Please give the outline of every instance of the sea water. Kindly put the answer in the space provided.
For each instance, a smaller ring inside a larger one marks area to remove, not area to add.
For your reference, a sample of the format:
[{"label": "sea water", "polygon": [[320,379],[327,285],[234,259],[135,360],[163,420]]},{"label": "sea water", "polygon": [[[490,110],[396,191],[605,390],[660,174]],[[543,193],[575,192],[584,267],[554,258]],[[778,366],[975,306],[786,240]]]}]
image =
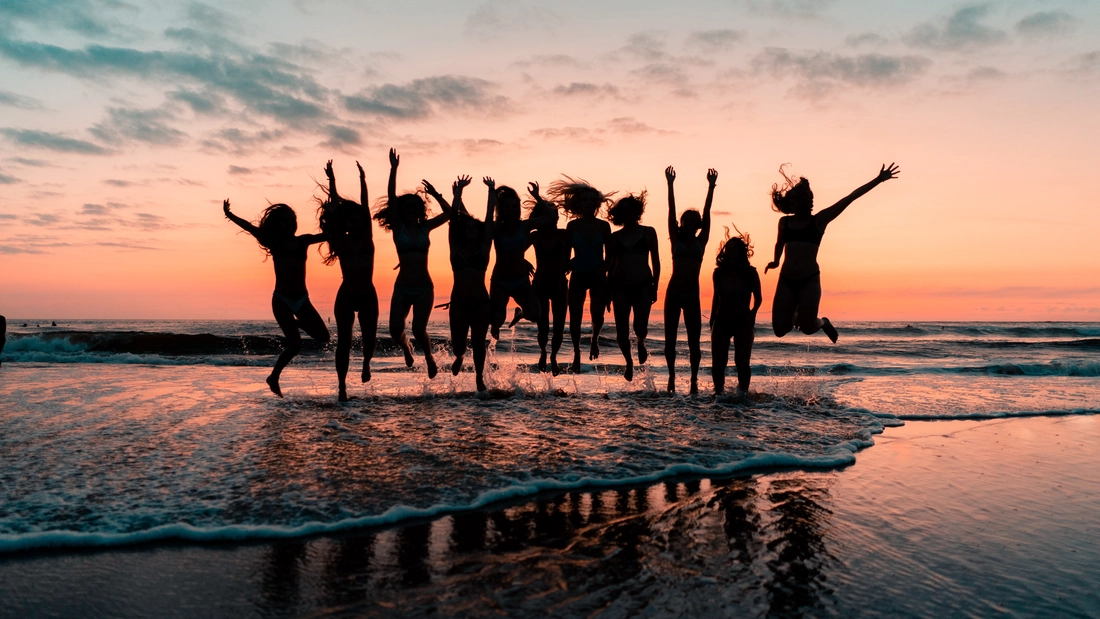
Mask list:
[{"label": "sea water", "polygon": [[[700,395],[689,396],[686,342],[678,342],[677,394],[668,395],[661,326],[652,326],[648,360],[627,383],[622,355],[605,328],[600,357],[590,361],[585,331],[582,374],[539,373],[534,328],[523,323],[493,345],[487,377],[490,393],[476,394],[470,357],[457,378],[447,371],[452,360],[444,322],[430,324],[440,375],[428,381],[422,357],[409,369],[391,341],[381,337],[370,383],[358,382],[361,357],[353,354],[348,403],[336,402],[333,345],[310,344],[282,375],[283,399],[271,395],[264,381],[281,341],[274,322],[166,321],[59,321],[11,319],[0,371],[0,553],[46,548],[110,547],[157,540],[197,541],[294,538],[467,512],[490,504],[556,491],[621,487],[686,476],[714,477],[781,468],[828,468],[849,465],[883,428],[915,419],[951,419],[1100,412],[1100,323],[840,323],[840,343],[794,333],[779,339],[759,324],[753,358],[753,384],[748,398],[711,395],[709,334],[704,326]],[[558,361],[567,366],[572,356],[568,340]]]}]

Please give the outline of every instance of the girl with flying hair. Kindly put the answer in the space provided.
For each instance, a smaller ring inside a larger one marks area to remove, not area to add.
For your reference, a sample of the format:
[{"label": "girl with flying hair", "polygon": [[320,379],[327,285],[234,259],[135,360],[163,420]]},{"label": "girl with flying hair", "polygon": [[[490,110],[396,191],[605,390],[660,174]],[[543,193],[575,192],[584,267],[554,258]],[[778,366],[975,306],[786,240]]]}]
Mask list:
[{"label": "girl with flying hair", "polygon": [[657,299],[660,264],[657,235],[653,227],[640,225],[640,220],[644,212],[646,195],[644,191],[638,195],[630,194],[618,200],[608,209],[608,218],[611,223],[622,228],[611,235],[609,280],[614,311],[617,341],[626,361],[624,379],[632,382],[634,365],[630,348],[630,313],[634,314],[633,328],[637,339],[639,363],[644,364],[648,357],[645,341],[648,333],[648,321],[652,305]]},{"label": "girl with flying hair", "polygon": [[821,241],[827,225],[842,213],[851,203],[883,182],[897,177],[899,169],[893,162],[889,166],[883,165],[876,177],[833,205],[817,213],[813,213],[813,195],[808,179],[789,177],[782,166],[780,172],[785,181],[782,187],[777,184],[772,186],[772,208],[786,216],[780,217],[773,261],[765,267],[765,272],[780,266],[780,258],[784,257],[772,307],[772,324],[775,334],[780,338],[797,326],[804,334],[812,334],[822,329],[834,344],[838,338],[838,332],[827,318],[817,318],[821,295],[820,272],[817,257]]},{"label": "girl with flying hair", "polygon": [[[537,197],[530,208],[529,219],[544,222],[530,234],[531,244],[535,248],[536,267],[532,283],[541,311],[538,321],[537,340],[540,347],[539,370],[545,372],[547,364],[547,343],[551,342],[550,368],[554,377],[560,373],[557,356],[563,342],[567,309],[570,236],[565,229],[558,228],[556,219],[547,217],[557,212],[557,204]],[[550,321],[552,315],[553,321],[553,337],[550,341]]]},{"label": "girl with flying hair", "polygon": [[[751,377],[750,359],[754,339],[755,319],[762,300],[760,276],[749,260],[754,253],[749,235],[742,233],[734,226],[737,236],[731,237],[727,227],[724,241],[718,251],[713,278],[714,289],[710,321],[712,337],[712,378],[716,395],[724,393],[725,373],[728,362],[730,341],[733,340],[738,378],[738,393],[747,394]],[[750,295],[753,301],[750,309],[749,304]]]},{"label": "girl with flying hair", "polygon": [[486,353],[486,335],[489,327],[491,308],[490,297],[485,285],[485,278],[492,242],[491,229],[496,193],[493,189],[493,179],[486,177],[483,181],[490,187],[487,204],[486,223],[479,221],[469,214],[462,201],[462,191],[471,181],[470,176],[461,176],[452,184],[453,196],[449,233],[450,261],[453,273],[453,286],[448,306],[452,347],[455,359],[452,365],[452,374],[457,376],[461,371],[469,333],[473,352],[477,391],[487,391],[483,376]]},{"label": "girl with flying hair", "polygon": [[296,235],[297,227],[296,213],[290,206],[280,203],[269,206],[261,214],[258,224],[254,224],[232,213],[229,200],[223,200],[223,212],[228,219],[253,236],[268,255],[272,257],[275,271],[275,285],[271,303],[272,312],[285,337],[284,349],[277,359],[274,367],[266,382],[273,393],[282,397],[279,381],[283,369],[300,352],[302,344],[299,328],[321,343],[328,343],[330,336],[324,321],[310,302],[305,282],[307,250],[309,246],[326,240],[322,234]]},{"label": "girl with flying hair", "polygon": [[422,181],[427,194],[436,199],[445,212],[430,219],[427,203],[419,193],[408,193],[398,196],[396,192],[396,177],[400,158],[392,147],[389,153],[390,165],[387,198],[373,217],[384,228],[391,232],[399,261],[390,308],[390,333],[395,342],[402,348],[407,367],[412,367],[414,360],[412,347],[405,332],[405,323],[411,310],[413,315],[412,326],[413,335],[424,354],[429,379],[434,378],[438,369],[433,357],[427,327],[434,301],[434,286],[428,271],[428,252],[430,245],[429,233],[447,221],[451,209],[444,198],[426,181]]},{"label": "girl with flying hair", "polygon": [[681,311],[688,339],[691,375],[690,394],[698,393],[697,380],[701,356],[700,340],[702,319],[700,301],[699,274],[711,227],[711,207],[718,173],[713,168],[707,171],[708,190],[704,205],[702,217],[696,209],[685,210],[677,223],[674,187],[676,172],[670,165],[665,172],[668,190],[668,228],[673,260],[672,274],[666,289],[664,305],[665,335],[665,357],[668,370],[668,392],[675,392],[675,372],[676,348]]},{"label": "girl with flying hair", "polygon": [[[490,298],[492,302],[492,318],[490,328],[493,338],[499,340],[499,330],[505,320],[508,301],[513,298],[519,307],[512,325],[521,317],[533,322],[539,321],[541,314],[540,304],[531,284],[531,274],[533,268],[524,256],[530,244],[529,233],[540,225],[556,223],[558,217],[557,208],[550,210],[541,218],[521,220],[522,204],[518,193],[510,187],[490,185],[490,190],[495,192],[495,219],[492,223],[492,236],[496,257],[490,281]],[[529,183],[529,191],[536,202],[541,201],[538,183]],[[486,185],[490,184],[493,179],[486,179]]]},{"label": "girl with flying hair", "polygon": [[599,355],[599,335],[603,325],[605,308],[608,302],[607,281],[607,265],[611,232],[610,225],[597,217],[600,210],[609,200],[610,194],[605,195],[584,181],[567,178],[551,183],[548,194],[554,202],[558,203],[571,219],[566,228],[573,257],[570,262],[571,273],[568,290],[569,324],[574,356],[572,367],[573,374],[581,371],[580,339],[585,295],[589,297],[592,328],[592,339],[589,360],[597,359]]},{"label": "girl with flying hair", "polygon": [[327,266],[338,260],[343,277],[334,303],[334,314],[337,325],[337,341],[335,359],[338,381],[338,400],[343,402],[348,400],[346,378],[349,369],[352,334],[357,312],[362,335],[363,359],[361,382],[367,382],[371,379],[370,362],[375,351],[379,310],[377,294],[373,281],[375,249],[373,240],[371,215],[368,209],[368,192],[363,168],[356,162],[359,173],[360,189],[360,203],[343,198],[338,194],[331,159],[324,168],[329,181],[327,198],[320,206],[319,224],[327,242],[328,250],[323,256]]}]

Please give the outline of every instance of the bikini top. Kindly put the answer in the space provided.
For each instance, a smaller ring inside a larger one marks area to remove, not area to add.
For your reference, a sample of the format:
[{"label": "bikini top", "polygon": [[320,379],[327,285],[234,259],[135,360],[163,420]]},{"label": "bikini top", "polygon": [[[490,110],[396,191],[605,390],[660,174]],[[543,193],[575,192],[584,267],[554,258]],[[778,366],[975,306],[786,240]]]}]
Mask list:
[{"label": "bikini top", "polygon": [[274,247],[269,246],[268,248],[273,259],[278,260],[287,260],[306,261],[307,255],[308,245],[296,237],[292,240]]},{"label": "bikini top", "polygon": [[819,246],[824,233],[823,231],[819,230],[816,224],[816,220],[811,219],[810,223],[804,227],[796,229],[791,227],[790,222],[793,216],[787,216],[782,218],[784,229],[784,242],[804,242]]},{"label": "bikini top", "polygon": [[615,237],[616,252],[620,255],[627,255],[629,254],[647,256],[649,253],[649,246],[644,231],[638,240],[628,245],[624,243],[621,236]]},{"label": "bikini top", "polygon": [[494,240],[495,245],[498,251],[526,251],[527,247],[527,234],[520,224],[515,234],[506,234],[502,231],[498,231]]},{"label": "bikini top", "polygon": [[469,269],[484,273],[487,269],[488,263],[488,257],[480,251],[471,255],[465,253],[460,251],[452,251],[450,255],[450,261],[454,272]]},{"label": "bikini top", "polygon": [[601,238],[597,237],[595,243],[588,242],[579,232],[574,231],[572,237],[572,243],[575,255],[573,261],[573,265],[574,271],[595,268],[601,265],[603,258],[603,242]]},{"label": "bikini top", "polygon": [[693,237],[691,242],[686,243],[678,236],[677,240],[673,243],[672,252],[673,259],[684,258],[690,258],[696,260],[701,261],[703,257],[704,249],[702,244],[697,237]]},{"label": "bikini top", "polygon": [[428,234],[421,226],[414,226],[419,233],[415,237],[408,234],[410,226],[403,226],[395,232],[393,237],[398,253],[413,252],[427,254],[430,244],[430,239]]}]

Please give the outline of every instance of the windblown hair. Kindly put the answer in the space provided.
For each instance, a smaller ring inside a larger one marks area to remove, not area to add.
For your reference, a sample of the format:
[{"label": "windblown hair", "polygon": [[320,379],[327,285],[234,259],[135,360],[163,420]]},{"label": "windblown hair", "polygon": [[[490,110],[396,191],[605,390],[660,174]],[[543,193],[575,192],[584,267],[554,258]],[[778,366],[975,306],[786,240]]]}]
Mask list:
[{"label": "windblown hair", "polygon": [[533,199],[529,199],[525,202],[528,212],[528,219],[533,219],[549,215],[558,209],[558,205],[548,200],[544,199],[537,200]]},{"label": "windblown hair", "polygon": [[465,234],[468,227],[473,226],[476,232],[476,241],[480,243],[485,233],[484,223],[480,220],[465,212],[461,212],[456,209],[452,213],[449,222],[449,238],[452,249],[460,246],[465,243]]},{"label": "windblown hair", "polygon": [[646,204],[647,192],[643,190],[640,194],[629,194],[615,202],[608,210],[608,219],[617,226],[621,226],[640,221],[645,209]]},{"label": "windblown hair", "polygon": [[268,240],[274,241],[276,222],[280,217],[288,217],[297,222],[296,212],[289,205],[282,203],[269,205],[261,214],[257,226],[260,232],[259,237],[261,246],[265,251],[267,255],[270,255],[270,250],[265,241]]},{"label": "windblown hair", "polygon": [[496,189],[496,202],[495,217],[497,221],[502,221],[504,212],[513,212],[518,220],[522,213],[522,202],[517,192],[512,188],[508,186],[501,186]]},{"label": "windblown hair", "polygon": [[354,201],[342,198],[329,196],[326,200],[322,201],[318,211],[318,220],[320,229],[329,241],[318,248],[326,265],[332,265],[338,257],[330,240],[348,234],[348,221],[353,214],[358,213],[363,217],[365,225],[369,226],[371,216],[367,208]]},{"label": "windblown hair", "polygon": [[753,268],[749,259],[755,254],[750,235],[742,232],[734,224],[733,228],[737,235],[731,237],[729,228],[725,226],[725,238],[719,247],[716,259],[716,270],[737,270],[745,273]]},{"label": "windblown hair", "polygon": [[422,223],[426,221],[429,215],[428,202],[420,192],[397,195],[392,202],[387,198],[378,199],[373,217],[385,230],[392,231],[402,226],[407,214],[413,215],[417,223]]},{"label": "windblown hair", "polygon": [[552,182],[548,189],[548,194],[553,201],[557,202],[572,220],[590,214],[598,216],[600,210],[604,205],[609,203],[612,194],[603,194],[582,179],[575,179],[563,175],[565,179]]},{"label": "windblown hair", "polygon": [[794,214],[802,210],[811,211],[813,204],[813,194],[809,182],[806,178],[789,176],[785,169],[790,164],[785,164],[778,170],[785,180],[784,185],[773,184],[771,193],[772,199],[772,206],[775,211],[788,215]]}]

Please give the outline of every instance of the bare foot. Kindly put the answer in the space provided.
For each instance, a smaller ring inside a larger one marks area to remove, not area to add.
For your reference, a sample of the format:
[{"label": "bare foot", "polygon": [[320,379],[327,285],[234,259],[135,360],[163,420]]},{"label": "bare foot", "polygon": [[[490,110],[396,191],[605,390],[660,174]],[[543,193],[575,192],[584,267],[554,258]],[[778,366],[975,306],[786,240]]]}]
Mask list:
[{"label": "bare foot", "polygon": [[427,357],[426,359],[427,371],[429,379],[434,379],[438,372],[438,368],[433,358]]},{"label": "bare foot", "polygon": [[574,359],[572,365],[572,372],[575,374],[579,374],[581,371],[581,356],[579,350],[574,350]]},{"label": "bare foot", "polygon": [[405,362],[407,367],[411,368],[413,366],[414,362],[412,347],[407,340],[402,343],[402,348]]},{"label": "bare foot", "polygon": [[551,370],[553,376],[558,376],[561,372],[556,356],[551,356],[550,364]]},{"label": "bare foot", "polygon": [[545,350],[541,350],[538,365],[540,372],[545,372],[546,370],[547,354]]},{"label": "bare foot", "polygon": [[479,375],[476,379],[476,385],[477,391],[482,392],[486,392],[487,388],[483,380]]},{"label": "bare foot", "polygon": [[675,393],[675,379],[674,375],[670,375],[668,381],[667,388],[667,392],[671,393]]},{"label": "bare foot", "polygon": [[523,313],[520,307],[515,308],[512,320],[509,322],[508,327],[511,328],[515,326],[523,317]]},{"label": "bare foot", "polygon": [[361,382],[365,383],[371,381],[371,373],[369,363],[369,361],[365,361],[361,375]]},{"label": "bare foot", "polygon": [[283,398],[280,387],[279,382],[279,375],[272,373],[266,380],[267,383],[271,391],[276,395]]},{"label": "bare foot", "polygon": [[638,354],[639,364],[645,364],[648,358],[648,352],[644,342],[645,341],[639,340],[638,345]]},{"label": "bare foot", "polygon": [[689,393],[694,396],[698,394],[698,383],[696,378],[692,378],[690,382],[690,389]]},{"label": "bare foot", "polygon": [[837,342],[839,335],[836,329],[829,320],[828,318],[822,317],[822,329],[829,338],[834,345]]},{"label": "bare foot", "polygon": [[340,385],[338,389],[338,402],[347,402],[348,398],[346,389],[346,385]]},{"label": "bare foot", "polygon": [[589,359],[592,360],[598,359],[600,353],[598,341],[594,339],[590,350],[590,354]]},{"label": "bare foot", "polygon": [[463,356],[457,356],[451,367],[451,371],[454,376],[458,376],[461,372],[463,361]]},{"label": "bare foot", "polygon": [[500,325],[494,324],[490,326],[490,331],[491,335],[494,340],[500,340]]},{"label": "bare foot", "polygon": [[628,358],[626,366],[624,372],[624,376],[625,380],[629,382],[632,381],[633,377],[634,363],[632,358]]}]

